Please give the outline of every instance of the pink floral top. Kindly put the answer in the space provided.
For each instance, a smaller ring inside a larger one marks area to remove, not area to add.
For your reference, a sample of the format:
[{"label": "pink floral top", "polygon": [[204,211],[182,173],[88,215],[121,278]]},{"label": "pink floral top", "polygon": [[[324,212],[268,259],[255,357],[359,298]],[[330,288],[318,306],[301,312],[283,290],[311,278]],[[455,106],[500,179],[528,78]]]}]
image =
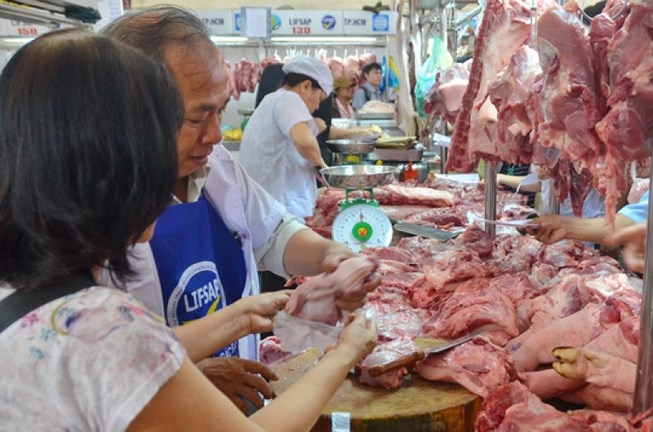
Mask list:
[{"label": "pink floral top", "polygon": [[53,301],[33,311],[13,324],[0,334],[0,431],[123,431],[168,380],[178,371],[185,356],[184,349],[160,318],[147,311],[144,306],[130,295],[117,290],[101,287],[92,287]]}]

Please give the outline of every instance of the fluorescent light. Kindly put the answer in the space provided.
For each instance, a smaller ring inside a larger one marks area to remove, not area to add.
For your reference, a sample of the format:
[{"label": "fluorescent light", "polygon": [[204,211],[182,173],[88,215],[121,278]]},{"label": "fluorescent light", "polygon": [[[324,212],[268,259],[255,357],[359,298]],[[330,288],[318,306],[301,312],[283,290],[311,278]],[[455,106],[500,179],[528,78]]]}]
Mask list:
[{"label": "fluorescent light", "polygon": [[6,37],[4,38],[0,38],[0,44],[10,45],[14,46],[21,46],[30,42],[35,38],[33,37]]},{"label": "fluorescent light", "polygon": [[362,37],[332,36],[273,36],[271,39],[272,42],[292,42],[296,43],[311,42],[336,42],[343,43],[366,42],[378,42],[377,38],[372,36],[370,37],[360,36]]},{"label": "fluorescent light", "polygon": [[211,40],[216,43],[230,43],[247,42],[248,38],[247,37],[237,36],[210,36]]}]

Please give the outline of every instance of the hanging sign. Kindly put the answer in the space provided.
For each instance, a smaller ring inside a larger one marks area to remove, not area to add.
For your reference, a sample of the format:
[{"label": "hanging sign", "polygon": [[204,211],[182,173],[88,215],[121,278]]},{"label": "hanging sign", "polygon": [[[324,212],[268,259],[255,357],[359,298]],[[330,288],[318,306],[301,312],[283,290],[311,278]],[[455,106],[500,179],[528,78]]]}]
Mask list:
[{"label": "hanging sign", "polygon": [[241,10],[239,26],[241,34],[249,38],[268,39],[271,34],[271,8],[249,8],[243,7]]},{"label": "hanging sign", "polygon": [[[52,31],[53,28],[43,25],[39,25],[12,20],[0,19],[0,35],[12,37],[12,36],[23,37],[36,37]],[[62,28],[69,26],[61,26]]]},{"label": "hanging sign", "polygon": [[197,12],[197,14],[206,26],[208,29],[211,35],[232,35],[239,32],[234,31],[234,14],[229,10],[202,10]]},{"label": "hanging sign", "polygon": [[398,17],[398,13],[394,11],[388,11],[375,14],[369,11],[343,11],[343,31],[345,35],[371,35],[396,34],[396,28]]},{"label": "hanging sign", "polygon": [[293,36],[330,35],[343,36],[342,11],[306,10],[273,10],[271,17],[271,25],[272,35],[279,36]]}]

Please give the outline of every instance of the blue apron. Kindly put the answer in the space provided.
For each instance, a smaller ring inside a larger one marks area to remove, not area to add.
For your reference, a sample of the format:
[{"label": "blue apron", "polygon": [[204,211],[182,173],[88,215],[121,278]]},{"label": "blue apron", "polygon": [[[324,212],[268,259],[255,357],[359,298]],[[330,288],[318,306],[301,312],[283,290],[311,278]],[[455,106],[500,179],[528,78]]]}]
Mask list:
[{"label": "blue apron", "polygon": [[[229,230],[222,218],[203,195],[197,202],[169,206],[157,220],[153,237],[150,242],[162,291],[166,323],[172,327],[179,326],[208,315],[240,299],[244,290],[246,279],[246,269],[244,255],[236,233]],[[215,356],[238,356],[237,341],[215,354]]]}]

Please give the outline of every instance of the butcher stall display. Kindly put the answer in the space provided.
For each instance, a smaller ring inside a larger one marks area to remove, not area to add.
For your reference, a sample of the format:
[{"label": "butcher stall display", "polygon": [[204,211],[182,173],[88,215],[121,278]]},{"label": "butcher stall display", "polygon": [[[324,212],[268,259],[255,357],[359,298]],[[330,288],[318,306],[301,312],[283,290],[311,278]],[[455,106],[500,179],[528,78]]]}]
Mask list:
[{"label": "butcher stall display", "polygon": [[[441,430],[566,430],[574,431],[605,430],[617,431],[648,430],[629,416],[634,388],[641,302],[641,280],[628,276],[618,262],[576,242],[567,241],[547,246],[527,235],[501,234],[494,239],[473,224],[454,239],[445,242],[417,237],[405,237],[391,247],[363,249],[365,257],[349,259],[331,275],[309,279],[295,291],[284,313],[297,319],[325,325],[336,331],[342,313],[335,305],[339,291],[360,288],[361,276],[373,269],[382,275],[381,285],[369,295],[364,311],[375,318],[379,331],[379,343],[373,352],[356,367],[356,375],[346,386],[364,395],[384,393],[364,387],[384,389],[392,394],[423,380],[432,381],[436,392],[455,382],[484,401],[474,411],[474,424]],[[288,362],[295,361],[292,371],[307,367],[296,353],[315,345],[302,334],[287,332],[262,341],[261,359],[288,374]],[[431,341],[434,345],[472,333],[478,336],[444,352],[419,356],[414,353],[428,353],[424,342]],[[369,373],[376,367],[395,363],[381,375]],[[427,428],[410,430],[434,430],[433,422]],[[351,270],[365,268],[365,272]]]}]

